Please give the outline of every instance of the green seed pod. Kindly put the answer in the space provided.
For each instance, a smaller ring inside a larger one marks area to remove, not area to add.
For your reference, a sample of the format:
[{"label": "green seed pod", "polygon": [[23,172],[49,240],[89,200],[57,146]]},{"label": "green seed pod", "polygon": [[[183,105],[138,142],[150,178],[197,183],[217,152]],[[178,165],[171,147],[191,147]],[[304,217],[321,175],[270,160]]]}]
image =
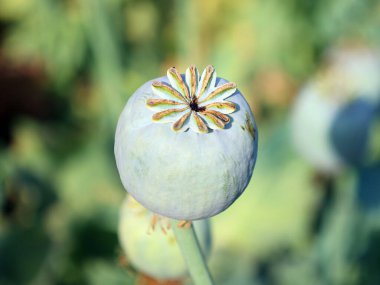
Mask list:
[{"label": "green seed pod", "polygon": [[227,208],[243,193],[251,178],[257,155],[257,130],[254,118],[249,106],[235,84],[217,77],[213,67],[208,65],[200,77],[196,68],[192,66],[186,70],[186,75],[180,75],[175,68],[170,68],[166,76],[146,83],[135,92],[129,100],[119,119],[115,139],[115,157],[120,176],[125,188],[135,199],[152,212],[168,217],[180,220],[196,220],[210,217],[219,213]]},{"label": "green seed pod", "polygon": [[[147,210],[137,202],[128,194],[121,207],[119,225],[119,240],[129,262],[138,270],[148,275],[157,279],[178,279],[184,277],[187,271],[187,268],[180,251],[173,233],[169,226],[169,220],[166,218],[157,219],[155,224],[151,224],[152,219],[156,219],[153,213]],[[204,254],[207,258],[210,252],[211,241],[210,236],[210,228],[207,220],[194,221],[194,226],[196,233]]]}]

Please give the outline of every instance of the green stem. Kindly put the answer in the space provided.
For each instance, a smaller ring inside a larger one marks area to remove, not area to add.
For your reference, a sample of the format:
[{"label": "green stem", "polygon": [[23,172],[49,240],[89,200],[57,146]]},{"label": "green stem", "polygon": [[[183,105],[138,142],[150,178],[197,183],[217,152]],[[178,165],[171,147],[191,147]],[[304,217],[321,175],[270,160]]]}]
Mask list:
[{"label": "green stem", "polygon": [[178,221],[172,219],[171,223],[177,242],[178,243],[183,256],[186,262],[191,276],[193,280],[195,285],[212,285],[214,284],[201,249],[192,224],[187,228],[178,228]]}]

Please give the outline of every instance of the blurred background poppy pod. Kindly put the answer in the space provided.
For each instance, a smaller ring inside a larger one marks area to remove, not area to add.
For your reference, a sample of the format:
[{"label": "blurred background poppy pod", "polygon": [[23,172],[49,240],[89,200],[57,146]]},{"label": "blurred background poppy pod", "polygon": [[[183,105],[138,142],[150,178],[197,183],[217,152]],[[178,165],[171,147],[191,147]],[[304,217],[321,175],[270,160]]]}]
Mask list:
[{"label": "blurred background poppy pod", "polygon": [[377,50],[362,46],[333,48],[326,53],[324,64],[301,91],[295,102],[291,118],[293,138],[296,147],[304,157],[318,169],[326,173],[338,173],[345,164],[353,165],[364,162],[371,155],[369,151],[370,145],[370,131],[376,120],[376,110],[380,100],[380,58]]},{"label": "blurred background poppy pod", "polygon": [[358,166],[373,163],[376,155],[371,148],[371,137],[375,136],[376,130],[372,127],[380,120],[380,115],[375,105],[363,98],[359,98],[351,101],[341,108],[336,115],[332,124],[330,131],[331,142],[335,150],[342,159],[348,164]]}]

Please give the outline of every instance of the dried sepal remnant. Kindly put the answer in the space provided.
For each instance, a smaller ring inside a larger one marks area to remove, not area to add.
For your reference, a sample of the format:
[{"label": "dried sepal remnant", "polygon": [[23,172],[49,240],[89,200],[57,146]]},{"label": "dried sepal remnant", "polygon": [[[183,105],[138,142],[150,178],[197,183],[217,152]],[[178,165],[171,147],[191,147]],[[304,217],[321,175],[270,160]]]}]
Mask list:
[{"label": "dried sepal remnant", "polygon": [[165,217],[163,217],[157,214],[152,214],[152,215],[149,227],[147,233],[150,234],[156,230],[156,227],[158,224],[163,234],[167,235],[168,230],[170,230],[171,226],[169,219]]},{"label": "dried sepal remnant", "polygon": [[170,84],[156,81],[152,83],[152,87],[153,93],[159,98],[149,98],[146,102],[147,107],[156,112],[152,117],[153,121],[159,123],[172,123],[172,130],[176,132],[186,131],[190,129],[198,133],[206,133],[211,129],[224,129],[226,125],[231,121],[228,115],[236,111],[237,107],[234,102],[224,101],[236,92],[236,84],[231,82],[226,83],[220,86],[216,87],[216,73],[214,67],[210,65],[206,67],[201,76],[195,66],[191,66],[185,71],[185,80],[174,67],[170,68],[167,73]]},{"label": "dried sepal remnant", "polygon": [[178,222],[177,227],[182,228],[190,228],[192,224],[192,221],[182,220]]}]

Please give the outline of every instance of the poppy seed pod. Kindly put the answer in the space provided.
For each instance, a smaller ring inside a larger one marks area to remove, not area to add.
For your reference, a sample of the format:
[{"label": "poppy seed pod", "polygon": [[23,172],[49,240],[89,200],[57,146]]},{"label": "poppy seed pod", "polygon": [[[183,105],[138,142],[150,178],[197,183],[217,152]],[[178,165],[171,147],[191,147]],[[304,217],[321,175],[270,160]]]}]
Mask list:
[{"label": "poppy seed pod", "polygon": [[242,193],[250,181],[257,156],[257,130],[254,118],[249,106],[234,84],[216,76],[213,66],[207,66],[200,77],[196,68],[192,66],[186,70],[186,74],[180,75],[175,68],[170,68],[165,76],[144,84],[131,96],[118,121],[115,139],[115,157],[120,176],[125,189],[141,204],[152,212],[168,217],[181,220],[195,220],[214,216],[229,207]]},{"label": "poppy seed pod", "polygon": [[301,90],[299,95],[296,99],[292,112],[291,123],[294,143],[298,151],[321,172],[338,174],[346,165],[354,165],[367,164],[367,156],[373,156],[370,146],[370,129],[375,116],[375,110],[380,101],[380,57],[377,51],[362,47],[354,47],[352,48],[334,49],[329,52],[325,65],[317,73]]},{"label": "poppy seed pod", "polygon": [[[121,245],[129,263],[133,265],[138,270],[152,277],[159,279],[166,279],[170,280],[183,278],[187,272],[187,267],[175,238],[168,219],[159,219],[156,224],[150,226],[152,218],[154,215],[138,203],[128,194],[121,207],[118,234]],[[206,258],[208,257],[211,249],[211,237],[210,228],[208,220],[194,221],[194,228],[203,253]]]}]

